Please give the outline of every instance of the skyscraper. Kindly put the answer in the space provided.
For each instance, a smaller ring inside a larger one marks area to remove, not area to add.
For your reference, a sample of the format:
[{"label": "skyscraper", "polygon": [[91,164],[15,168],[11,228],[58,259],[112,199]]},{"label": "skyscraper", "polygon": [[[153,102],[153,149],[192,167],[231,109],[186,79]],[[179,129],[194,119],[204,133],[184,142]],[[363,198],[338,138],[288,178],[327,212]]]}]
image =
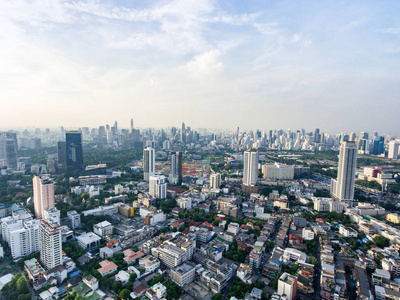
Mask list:
[{"label": "skyscraper", "polygon": [[149,181],[149,177],[154,175],[155,173],[155,151],[153,148],[149,147],[147,147],[143,152],[143,161],[144,179],[145,181]]},{"label": "skyscraper", "polygon": [[57,148],[58,164],[58,170],[61,172],[65,172],[67,169],[67,161],[66,146],[66,142],[59,141],[57,144]]},{"label": "skyscraper", "polygon": [[183,155],[182,151],[177,151],[176,154],[176,164],[177,178],[177,185],[181,185],[182,183],[182,171],[183,159]]},{"label": "skyscraper", "polygon": [[186,123],[182,122],[181,135],[181,141],[184,143],[186,143],[186,129],[185,124]]},{"label": "skyscraper", "polygon": [[54,185],[48,176],[33,176],[33,186],[34,208],[35,216],[38,218],[44,218],[44,211],[50,208],[54,208]]},{"label": "skyscraper", "polygon": [[69,172],[80,171],[84,169],[83,153],[82,144],[82,135],[80,131],[67,131],[66,134],[66,155],[67,171]]},{"label": "skyscraper", "polygon": [[176,183],[178,180],[177,175],[177,171],[176,156],[177,155],[173,154],[171,156],[171,170],[169,178],[169,180],[172,184],[176,184]]},{"label": "skyscraper", "polygon": [[388,157],[388,158],[393,159],[397,159],[399,156],[400,141],[393,140],[389,142]]},{"label": "skyscraper", "polygon": [[62,240],[61,227],[58,223],[53,223],[50,219],[45,220],[41,219],[40,222],[40,259],[47,270],[51,269],[57,266],[62,264]]},{"label": "skyscraper", "polygon": [[375,155],[379,155],[384,153],[385,152],[384,147],[384,140],[385,140],[383,136],[378,136],[374,139],[373,148],[373,154]]},{"label": "skyscraper", "polygon": [[346,141],[342,143],[340,149],[337,180],[332,180],[331,187],[331,193],[334,198],[348,204],[350,206],[352,206],[354,198],[354,188],[356,168],[357,158],[357,147],[355,141]]},{"label": "skyscraper", "polygon": [[258,175],[258,171],[259,153],[257,149],[250,149],[252,150],[245,151],[244,154],[244,161],[243,184],[243,191],[247,193],[256,192],[257,190]]},{"label": "skyscraper", "polygon": [[17,140],[16,133],[12,132],[1,132],[0,135],[0,159],[1,159],[5,160],[7,167],[11,169],[15,169],[17,166],[17,151],[18,145]]}]

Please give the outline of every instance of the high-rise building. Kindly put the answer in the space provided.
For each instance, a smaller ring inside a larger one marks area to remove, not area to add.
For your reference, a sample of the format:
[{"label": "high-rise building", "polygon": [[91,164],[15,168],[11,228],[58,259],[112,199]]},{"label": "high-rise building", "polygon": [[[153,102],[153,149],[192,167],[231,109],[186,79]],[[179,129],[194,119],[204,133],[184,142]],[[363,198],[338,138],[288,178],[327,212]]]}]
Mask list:
[{"label": "high-rise building", "polygon": [[252,150],[245,151],[244,154],[244,161],[243,184],[243,191],[249,193],[255,191],[257,191],[258,173],[259,152],[255,149],[250,149]]},{"label": "high-rise building", "polygon": [[357,147],[355,141],[346,141],[342,143],[340,149],[337,180],[332,180],[331,189],[331,193],[333,197],[352,206],[354,198],[354,189],[356,168],[357,158]]},{"label": "high-rise building", "polygon": [[297,280],[296,276],[290,274],[285,272],[280,277],[278,281],[278,289],[277,293],[282,296],[285,296],[284,300],[285,299],[289,300],[293,300],[296,298],[297,286]]},{"label": "high-rise building", "polygon": [[0,135],[0,159],[5,160],[6,164],[9,169],[15,169],[17,166],[17,153],[18,145],[17,140],[16,133],[12,132],[1,132]]},{"label": "high-rise building", "polygon": [[158,199],[165,199],[167,196],[167,185],[165,176],[151,176],[149,179],[149,194],[155,198]]},{"label": "high-rise building", "polygon": [[388,158],[393,159],[397,159],[399,156],[400,142],[395,140],[393,140],[389,142],[388,157]]},{"label": "high-rise building", "polygon": [[171,171],[169,177],[169,182],[173,183],[171,184],[176,184],[178,180],[177,175],[177,171],[176,156],[177,155],[173,154],[171,156]]},{"label": "high-rise building", "polygon": [[62,264],[62,238],[61,227],[59,224],[51,222],[49,219],[45,220],[41,219],[40,222],[40,259],[47,270],[51,269],[57,266]]},{"label": "high-rise building", "polygon": [[65,172],[67,169],[67,161],[66,146],[66,142],[59,141],[57,144],[57,148],[58,166],[58,170],[62,171],[60,172]]},{"label": "high-rise building", "polygon": [[82,143],[82,135],[81,131],[67,131],[66,134],[66,157],[67,171],[70,172],[82,171],[84,168],[83,154]]},{"label": "high-rise building", "polygon": [[181,151],[177,151],[176,154],[176,167],[177,175],[178,181],[177,179],[177,184],[180,185],[182,184],[182,175],[183,157],[183,153]]},{"label": "high-rise building", "polygon": [[11,255],[13,259],[18,259],[22,257],[26,256],[34,252],[39,252],[40,248],[39,239],[39,220],[32,220],[26,221],[13,219],[12,217],[2,219],[3,224],[3,239],[7,242],[9,246],[11,251]]},{"label": "high-rise building", "polygon": [[210,188],[214,189],[215,188],[219,188],[221,184],[221,174],[219,173],[214,173],[210,175]]},{"label": "high-rise building", "polygon": [[384,153],[385,152],[384,147],[384,137],[382,136],[378,136],[374,139],[373,148],[373,155],[379,155]]},{"label": "high-rise building", "polygon": [[44,218],[44,211],[50,208],[54,208],[54,185],[48,176],[44,175],[40,176],[33,176],[33,186],[34,208],[35,216],[38,218]]},{"label": "high-rise building", "polygon": [[149,147],[147,147],[143,152],[143,161],[144,179],[145,181],[149,181],[149,177],[153,176],[155,173],[155,151],[153,148]]},{"label": "high-rise building", "polygon": [[184,143],[186,143],[186,129],[185,124],[186,123],[182,122],[181,135],[181,141]]}]

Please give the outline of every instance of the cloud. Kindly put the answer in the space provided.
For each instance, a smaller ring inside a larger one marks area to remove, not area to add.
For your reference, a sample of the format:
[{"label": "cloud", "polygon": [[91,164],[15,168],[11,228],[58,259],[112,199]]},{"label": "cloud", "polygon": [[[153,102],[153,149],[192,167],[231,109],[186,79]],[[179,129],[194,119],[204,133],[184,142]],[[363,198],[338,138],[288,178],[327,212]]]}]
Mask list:
[{"label": "cloud", "polygon": [[189,62],[185,66],[189,72],[189,73],[193,74],[197,74],[208,75],[216,72],[220,72],[223,68],[223,63],[219,60],[222,54],[219,50],[214,49],[208,52],[206,52],[196,56]]}]

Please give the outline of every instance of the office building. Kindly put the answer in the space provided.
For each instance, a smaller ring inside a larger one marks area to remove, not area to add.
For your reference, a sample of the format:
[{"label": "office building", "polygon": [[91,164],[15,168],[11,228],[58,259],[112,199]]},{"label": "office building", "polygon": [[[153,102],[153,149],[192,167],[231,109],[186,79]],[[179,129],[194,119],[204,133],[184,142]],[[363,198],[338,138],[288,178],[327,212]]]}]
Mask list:
[{"label": "office building", "polygon": [[331,193],[334,198],[347,204],[352,206],[354,198],[354,189],[356,168],[357,158],[357,147],[355,142],[346,141],[341,144],[339,157],[338,172],[337,180],[332,180],[331,187]]},{"label": "office building", "polygon": [[213,189],[215,188],[216,189],[220,187],[221,183],[221,174],[219,173],[214,173],[210,175],[210,188]]},{"label": "office building", "polygon": [[49,220],[45,220],[41,219],[40,222],[40,259],[42,263],[46,269],[51,269],[57,266],[62,264],[62,238],[61,227],[59,224],[53,223]]},{"label": "office building", "polygon": [[259,154],[258,150],[254,149],[250,149],[252,150],[245,151],[244,154],[244,161],[243,184],[243,192],[247,193],[256,192],[258,191],[257,187],[258,177],[258,170]]},{"label": "office building", "polygon": [[272,180],[293,180],[294,178],[294,166],[285,165],[283,164],[275,163],[273,164],[265,164],[263,167],[263,172],[264,178]]},{"label": "office building", "polygon": [[110,236],[113,234],[114,227],[111,223],[107,221],[104,221],[97,224],[93,225],[93,232],[101,237]]},{"label": "office building", "polygon": [[171,270],[171,279],[178,285],[182,287],[189,283],[190,283],[194,280],[195,276],[195,265],[191,262],[184,262],[184,263],[176,267]]},{"label": "office building", "polygon": [[285,272],[280,277],[278,281],[278,289],[277,293],[281,296],[285,296],[287,300],[293,300],[296,298],[297,284],[297,279],[295,276]]},{"label": "office building", "polygon": [[12,132],[1,132],[0,135],[0,159],[5,161],[8,169],[16,169],[17,167],[17,154],[18,144],[17,140],[16,133]]},{"label": "office building", "polygon": [[54,208],[54,185],[48,176],[44,175],[40,176],[33,176],[33,186],[34,208],[35,216],[38,218],[44,218],[44,211],[50,208]]},{"label": "office building", "polygon": [[67,159],[66,146],[66,142],[59,141],[57,144],[57,150],[58,166],[58,170],[61,172],[65,172],[67,169]]},{"label": "office building", "polygon": [[161,175],[162,176],[151,176],[149,179],[149,194],[153,197],[157,199],[165,199],[167,196],[167,184],[165,176]]},{"label": "office building", "polygon": [[149,178],[155,174],[155,151],[153,148],[149,147],[147,147],[143,152],[143,161],[144,179],[145,181],[149,181]]},{"label": "office building", "polygon": [[379,155],[385,153],[384,144],[384,137],[380,136],[378,136],[374,139],[373,146],[373,155]]},{"label": "office building", "polygon": [[183,168],[182,170],[183,162],[183,153],[181,151],[177,151],[176,154],[176,163],[177,181],[176,185],[182,185],[182,179],[183,181],[182,174]]},{"label": "office building", "polygon": [[395,140],[393,140],[389,142],[388,157],[388,158],[392,159],[396,159],[399,158],[400,142]]},{"label": "office building", "polygon": [[67,216],[69,220],[71,228],[74,230],[81,227],[81,223],[80,214],[79,214],[75,211],[68,211],[67,214]]},{"label": "office building", "polygon": [[177,175],[176,154],[172,154],[171,157],[171,171],[169,177],[169,182],[173,184],[176,184],[178,180]]},{"label": "office building", "polygon": [[83,151],[82,146],[82,133],[79,131],[67,131],[66,134],[66,163],[68,172],[78,172],[84,170]]}]

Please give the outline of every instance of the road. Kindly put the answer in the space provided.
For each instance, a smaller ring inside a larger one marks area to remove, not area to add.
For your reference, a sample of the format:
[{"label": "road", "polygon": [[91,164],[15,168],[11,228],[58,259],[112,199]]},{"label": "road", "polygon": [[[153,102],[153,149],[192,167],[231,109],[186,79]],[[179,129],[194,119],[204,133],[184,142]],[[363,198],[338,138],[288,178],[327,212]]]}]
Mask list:
[{"label": "road", "polygon": [[321,266],[320,246],[320,244],[319,239],[317,235],[316,240],[316,257],[318,262],[316,267],[314,269],[314,292],[313,299],[317,300],[321,299],[321,293],[320,278],[321,272],[320,274]]}]

